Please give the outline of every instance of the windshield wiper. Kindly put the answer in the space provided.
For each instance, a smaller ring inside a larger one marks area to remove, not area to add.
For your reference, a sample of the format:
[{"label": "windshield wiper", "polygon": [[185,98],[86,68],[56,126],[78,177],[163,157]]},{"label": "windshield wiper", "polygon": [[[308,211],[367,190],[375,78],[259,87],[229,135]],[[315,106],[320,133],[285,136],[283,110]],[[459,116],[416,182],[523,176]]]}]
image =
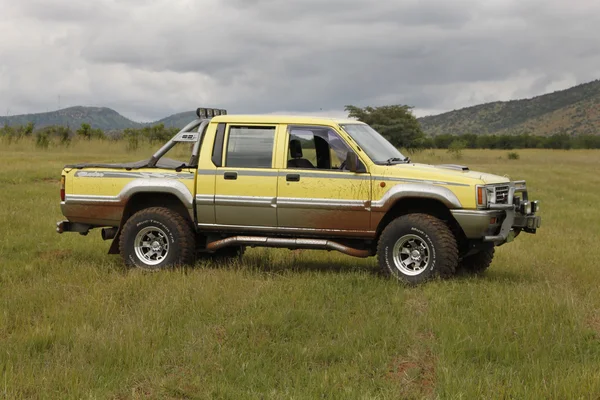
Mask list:
[{"label": "windshield wiper", "polygon": [[409,159],[406,157],[403,159],[397,157],[393,157],[386,160],[385,165],[393,165],[394,162],[409,162]]}]

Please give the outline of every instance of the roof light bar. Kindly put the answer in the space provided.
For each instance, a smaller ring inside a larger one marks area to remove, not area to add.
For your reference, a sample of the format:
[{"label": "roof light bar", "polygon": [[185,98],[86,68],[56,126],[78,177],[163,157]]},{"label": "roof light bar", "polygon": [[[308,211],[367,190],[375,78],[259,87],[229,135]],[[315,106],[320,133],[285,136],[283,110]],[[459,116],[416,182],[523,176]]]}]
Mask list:
[{"label": "roof light bar", "polygon": [[197,108],[196,113],[197,116],[202,119],[211,118],[215,116],[223,115],[227,115],[227,111],[223,109],[201,108]]}]

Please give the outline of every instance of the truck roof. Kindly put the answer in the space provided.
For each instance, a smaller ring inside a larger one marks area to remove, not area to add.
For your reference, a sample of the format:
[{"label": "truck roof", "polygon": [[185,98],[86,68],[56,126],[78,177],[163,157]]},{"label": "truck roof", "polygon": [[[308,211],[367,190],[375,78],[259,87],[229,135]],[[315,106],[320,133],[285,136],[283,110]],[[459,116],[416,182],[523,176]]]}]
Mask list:
[{"label": "truck roof", "polygon": [[342,118],[316,117],[309,116],[281,115],[237,115],[231,114],[233,115],[223,115],[212,117],[212,122],[235,123],[255,123],[278,124],[310,124],[321,125],[344,124],[349,123],[364,124],[356,119]]}]

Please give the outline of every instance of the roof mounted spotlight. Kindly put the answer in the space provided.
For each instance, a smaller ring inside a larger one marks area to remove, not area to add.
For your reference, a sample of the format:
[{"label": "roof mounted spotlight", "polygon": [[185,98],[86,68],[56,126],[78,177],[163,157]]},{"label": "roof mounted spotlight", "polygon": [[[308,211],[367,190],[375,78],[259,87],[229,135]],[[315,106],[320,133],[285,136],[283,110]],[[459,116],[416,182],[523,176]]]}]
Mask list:
[{"label": "roof mounted spotlight", "polygon": [[215,116],[223,115],[227,115],[227,111],[223,109],[201,108],[197,108],[196,113],[196,114],[200,119],[204,119],[211,118]]}]

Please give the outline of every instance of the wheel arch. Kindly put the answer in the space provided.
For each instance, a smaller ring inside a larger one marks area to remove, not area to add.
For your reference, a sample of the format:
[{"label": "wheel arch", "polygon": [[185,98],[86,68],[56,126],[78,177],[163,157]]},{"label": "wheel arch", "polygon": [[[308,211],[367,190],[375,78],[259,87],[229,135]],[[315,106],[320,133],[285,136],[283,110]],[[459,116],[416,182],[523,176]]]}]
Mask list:
[{"label": "wheel arch", "polygon": [[396,200],[391,206],[380,221],[376,230],[376,244],[379,240],[381,234],[387,225],[395,219],[404,215],[417,213],[428,214],[441,220],[447,224],[456,238],[459,247],[468,246],[468,241],[465,234],[445,203],[438,199],[429,197],[407,196]]},{"label": "wheel arch", "polygon": [[177,195],[167,192],[141,191],[132,194],[128,199],[125,205],[118,229],[117,233],[114,238],[109,249],[109,254],[119,254],[119,243],[121,231],[123,226],[129,218],[137,212],[147,208],[156,207],[162,207],[170,209],[176,212],[187,221],[195,232],[195,226],[193,222],[194,217],[193,208],[189,209]]}]

